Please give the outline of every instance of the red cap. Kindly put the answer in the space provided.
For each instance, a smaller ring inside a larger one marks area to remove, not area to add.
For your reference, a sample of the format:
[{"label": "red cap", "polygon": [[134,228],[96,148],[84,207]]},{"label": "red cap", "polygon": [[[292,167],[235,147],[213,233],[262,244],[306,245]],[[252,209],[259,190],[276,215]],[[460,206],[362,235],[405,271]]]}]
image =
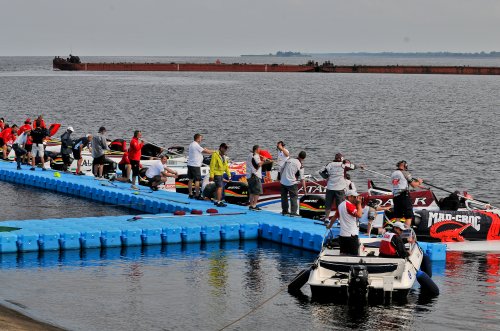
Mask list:
[{"label": "red cap", "polygon": [[25,120],[25,124],[31,124],[31,120],[32,119],[28,118]]}]

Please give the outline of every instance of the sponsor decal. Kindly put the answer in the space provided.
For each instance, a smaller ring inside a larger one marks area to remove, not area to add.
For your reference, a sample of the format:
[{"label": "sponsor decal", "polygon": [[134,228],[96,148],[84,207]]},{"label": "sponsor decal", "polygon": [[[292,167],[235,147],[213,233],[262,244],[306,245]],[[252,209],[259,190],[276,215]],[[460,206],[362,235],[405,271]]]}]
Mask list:
[{"label": "sponsor decal", "polygon": [[480,225],[481,216],[476,215],[456,214],[447,213],[439,212],[429,212],[428,227],[430,227],[434,224],[447,221],[452,221],[461,223],[468,224],[477,231],[480,231],[481,223]]},{"label": "sponsor decal", "polygon": [[[425,197],[418,197],[413,200],[413,206],[415,207],[426,206],[430,205],[427,202],[427,198]],[[393,206],[393,199],[391,198],[385,201],[381,199],[372,199],[376,201],[384,207]]]}]

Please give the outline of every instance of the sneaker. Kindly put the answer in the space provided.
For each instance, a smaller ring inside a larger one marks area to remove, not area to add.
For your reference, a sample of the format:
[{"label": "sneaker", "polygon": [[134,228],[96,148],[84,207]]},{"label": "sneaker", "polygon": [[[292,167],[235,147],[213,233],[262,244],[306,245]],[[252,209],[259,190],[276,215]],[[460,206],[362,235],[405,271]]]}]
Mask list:
[{"label": "sneaker", "polygon": [[228,205],[226,204],[221,201],[215,204],[217,205],[215,206],[220,207],[225,207]]},{"label": "sneaker", "polygon": [[84,175],[86,174],[81,171],[76,174],[78,175]]},{"label": "sneaker", "polygon": [[255,207],[251,206],[249,206],[249,210],[255,210]]},{"label": "sneaker", "polygon": [[17,170],[21,170],[21,166],[17,166]]},{"label": "sneaker", "polygon": [[288,216],[293,217],[302,217],[298,214],[291,214]]},{"label": "sneaker", "polygon": [[194,198],[197,200],[204,200],[204,198],[200,195],[199,195]]},{"label": "sneaker", "polygon": [[35,167],[31,167],[30,169],[31,171],[35,171]]},{"label": "sneaker", "polygon": [[260,211],[263,210],[259,207],[255,207],[254,210],[256,211]]},{"label": "sneaker", "polygon": [[113,182],[114,181],[116,180],[116,176],[114,173],[109,179],[109,181]]},{"label": "sneaker", "polygon": [[158,186],[152,186],[151,189],[153,191],[158,191],[159,187],[158,189]]},{"label": "sneaker", "polygon": [[133,185],[131,185],[131,189],[135,190],[139,190],[139,188],[137,186]]},{"label": "sneaker", "polygon": [[43,167],[42,170],[43,171],[47,171],[47,169]]},{"label": "sneaker", "polygon": [[281,215],[286,216],[290,214],[288,211],[283,211],[281,214]]},{"label": "sneaker", "polygon": [[190,199],[194,199],[194,196],[192,195],[188,195],[189,200]]}]

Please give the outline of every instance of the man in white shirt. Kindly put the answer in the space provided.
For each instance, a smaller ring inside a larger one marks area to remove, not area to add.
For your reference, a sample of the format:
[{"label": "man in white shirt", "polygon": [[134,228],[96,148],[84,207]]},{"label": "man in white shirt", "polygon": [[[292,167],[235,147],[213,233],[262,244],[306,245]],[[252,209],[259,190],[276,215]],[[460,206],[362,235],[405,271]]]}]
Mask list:
[{"label": "man in white shirt", "polygon": [[158,185],[167,181],[168,177],[172,177],[177,178],[178,176],[177,172],[167,167],[166,165],[168,158],[166,155],[162,155],[160,159],[155,162],[150,166],[148,168],[146,172],[146,176],[148,180],[151,185],[151,189],[154,191],[158,191]]},{"label": "man in white shirt", "polygon": [[[194,135],[194,141],[189,145],[188,152],[188,160],[187,164],[188,170],[188,179],[189,177],[188,186],[189,198],[195,198],[199,200],[203,199],[200,193],[201,168],[203,161],[203,154],[211,154],[215,151],[205,148],[201,147],[200,144],[203,138],[201,134],[198,133]],[[195,185],[195,195],[193,195],[192,188],[193,180]]]},{"label": "man in white shirt", "polygon": [[394,217],[403,219],[407,227],[410,227],[413,219],[414,219],[413,206],[409,194],[409,190],[410,186],[414,188],[420,187],[424,181],[419,178],[413,178],[411,174],[408,171],[408,163],[404,160],[397,163],[397,169],[392,173],[391,177],[392,189],[394,197],[393,199],[394,211]]},{"label": "man in white shirt", "polygon": [[21,168],[22,156],[26,155],[28,153],[25,148],[26,144],[28,140],[28,136],[30,135],[31,131],[30,129],[26,129],[22,134],[17,137],[12,146],[13,149],[15,153],[17,166],[17,170],[21,170]]},{"label": "man in white shirt", "polygon": [[341,254],[354,255],[359,255],[359,240],[358,236],[359,232],[358,219],[363,215],[362,200],[356,191],[350,190],[345,193],[346,199],[338,207],[335,215],[331,220],[327,228],[331,228],[336,219],[338,219],[340,224],[340,234],[339,241]]},{"label": "man in white shirt", "polygon": [[282,215],[286,215],[289,214],[289,208],[288,197],[290,198],[291,210],[290,216],[298,216],[298,184],[301,180],[305,195],[306,193],[306,185],[304,177],[303,161],[306,157],[306,152],[302,150],[299,154],[297,159],[291,158],[287,159],[280,171],[282,172],[280,181],[281,187],[281,197]]},{"label": "man in white shirt", "polygon": [[289,152],[285,147],[285,145],[283,141],[279,141],[277,144],[278,154],[277,160],[278,164],[278,180],[282,179],[281,178],[281,170],[284,164],[289,157]]},{"label": "man in white shirt", "polygon": [[246,161],[246,168],[247,172],[246,176],[248,185],[249,201],[249,210],[254,210],[258,211],[262,208],[257,207],[258,197],[263,193],[262,186],[262,164],[268,159],[266,158],[261,159],[259,155],[260,149],[259,145],[254,145],[252,151],[249,155]]},{"label": "man in white shirt", "polygon": [[347,172],[348,171],[356,169],[355,165],[344,159],[343,155],[340,152],[335,155],[334,161],[326,165],[325,168],[328,175],[327,188],[325,196],[325,221],[329,218],[333,203],[338,207],[345,197],[345,191],[348,190],[349,182],[346,178]]}]

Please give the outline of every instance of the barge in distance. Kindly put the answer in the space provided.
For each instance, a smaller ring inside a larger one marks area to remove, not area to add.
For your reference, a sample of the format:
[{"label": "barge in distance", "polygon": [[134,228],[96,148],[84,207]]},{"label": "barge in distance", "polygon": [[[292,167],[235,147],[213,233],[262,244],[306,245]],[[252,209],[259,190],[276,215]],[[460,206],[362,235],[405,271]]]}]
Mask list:
[{"label": "barge in distance", "polygon": [[292,64],[271,64],[223,63],[218,60],[214,63],[98,63],[83,63],[78,56],[71,55],[67,58],[55,57],[53,60],[53,70],[78,71],[156,71],[211,72],[309,72],[332,73],[377,73],[387,74],[391,73],[396,74],[446,74],[469,75],[500,75],[500,67],[455,66],[403,66],[395,65],[377,66],[363,65],[339,66],[327,61],[322,64],[313,61],[309,61],[305,64],[298,65]]}]

